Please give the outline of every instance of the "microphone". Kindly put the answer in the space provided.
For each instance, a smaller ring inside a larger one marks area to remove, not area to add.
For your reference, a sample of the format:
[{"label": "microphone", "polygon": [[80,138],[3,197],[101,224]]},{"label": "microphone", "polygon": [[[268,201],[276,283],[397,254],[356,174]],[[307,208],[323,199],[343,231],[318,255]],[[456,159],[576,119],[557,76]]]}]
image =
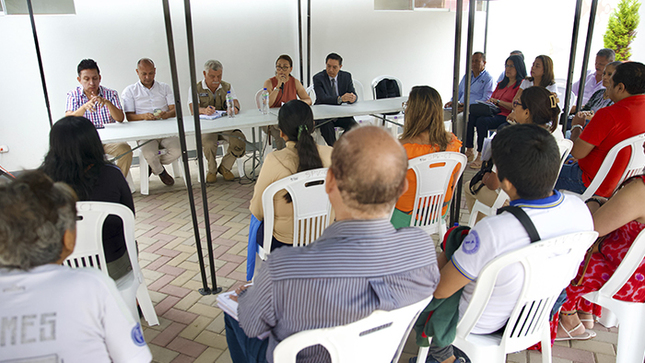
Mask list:
[{"label": "microphone", "polygon": [[280,87],[281,91],[284,92],[284,82],[283,82]]}]

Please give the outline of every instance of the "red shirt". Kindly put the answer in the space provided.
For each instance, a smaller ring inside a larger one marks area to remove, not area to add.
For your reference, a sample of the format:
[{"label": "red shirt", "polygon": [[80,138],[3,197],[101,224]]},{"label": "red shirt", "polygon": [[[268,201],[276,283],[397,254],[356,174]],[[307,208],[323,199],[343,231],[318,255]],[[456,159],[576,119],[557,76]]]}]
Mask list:
[{"label": "red shirt", "polygon": [[[491,96],[491,98],[497,99],[501,101],[512,103],[513,99],[518,91],[520,86],[514,87],[516,83],[512,83],[508,82],[510,83],[504,88],[500,89],[498,83],[497,87]],[[501,106],[498,106],[501,110],[498,115],[508,116],[510,113],[512,111]]]},{"label": "red shirt", "polygon": [[[578,164],[583,173],[582,180],[585,186],[589,186],[611,148],[620,142],[637,135],[645,133],[645,95],[636,95],[625,98],[611,106],[599,109],[580,135],[580,139],[595,146],[587,156],[579,160]],[[606,198],[611,196],[628,164],[630,156],[630,150],[623,150],[618,154],[614,163],[607,176],[595,193]]]}]

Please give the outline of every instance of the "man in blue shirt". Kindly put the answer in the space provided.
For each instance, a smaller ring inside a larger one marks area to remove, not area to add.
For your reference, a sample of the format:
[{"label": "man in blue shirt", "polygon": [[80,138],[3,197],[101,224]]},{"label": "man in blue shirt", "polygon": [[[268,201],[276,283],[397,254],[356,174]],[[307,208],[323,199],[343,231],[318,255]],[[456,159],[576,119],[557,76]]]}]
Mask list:
[{"label": "man in blue shirt", "polygon": [[[470,96],[469,103],[473,104],[480,100],[484,101],[488,100],[491,96],[495,86],[492,76],[485,70],[486,60],[486,55],[482,52],[475,52],[472,57]],[[465,74],[459,85],[458,113],[458,118],[456,123],[456,127],[453,131],[457,137],[461,139],[463,132],[464,121],[463,112],[463,107],[465,88],[465,81],[466,77]],[[452,112],[453,102],[451,101],[444,105],[444,121],[452,119]]]}]

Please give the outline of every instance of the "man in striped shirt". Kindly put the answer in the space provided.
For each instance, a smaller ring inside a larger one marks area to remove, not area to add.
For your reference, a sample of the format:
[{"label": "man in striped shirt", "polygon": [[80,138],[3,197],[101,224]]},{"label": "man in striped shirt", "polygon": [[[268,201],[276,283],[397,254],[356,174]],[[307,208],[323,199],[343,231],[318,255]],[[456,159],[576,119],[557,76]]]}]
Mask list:
[{"label": "man in striped shirt", "polygon": [[[97,63],[91,59],[83,59],[77,67],[78,76],[77,79],[80,85],[67,93],[66,106],[66,116],[81,116],[90,120],[97,129],[105,128],[104,124],[118,122],[123,122],[125,116],[122,110],[117,91],[100,86],[101,76]],[[125,177],[126,177],[132,162],[132,154],[130,146],[126,142],[104,144],[105,153],[117,157],[121,157],[115,162]]]},{"label": "man in striped shirt", "polygon": [[[229,315],[225,316],[227,341],[233,362],[273,362],[273,351],[279,342],[300,331],[348,324],[368,316],[375,310],[393,310],[419,301],[433,294],[439,275],[434,246],[430,237],[420,229],[410,228],[394,229],[389,221],[390,212],[398,198],[406,189],[407,156],[401,145],[385,131],[377,127],[361,127],[348,132],[335,144],[331,166],[326,177],[326,190],[336,214],[336,220],[317,241],[306,247],[278,249],[271,253],[260,269],[253,286],[239,292],[238,322]],[[320,345],[304,349],[298,356],[298,362],[330,362],[330,356]],[[270,338],[262,341],[254,338],[268,331]]]}]

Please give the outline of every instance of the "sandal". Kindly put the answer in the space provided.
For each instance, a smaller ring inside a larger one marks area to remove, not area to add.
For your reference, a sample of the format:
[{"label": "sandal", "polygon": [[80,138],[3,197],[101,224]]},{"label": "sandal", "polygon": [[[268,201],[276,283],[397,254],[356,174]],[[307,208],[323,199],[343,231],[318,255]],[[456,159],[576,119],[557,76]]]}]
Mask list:
[{"label": "sandal", "polygon": [[482,161],[479,157],[468,166],[472,169],[476,169],[477,170],[481,169],[481,167],[483,162]]},{"label": "sandal", "polygon": [[[582,311],[578,311],[577,313],[579,317],[579,320],[582,322],[586,329],[593,329],[595,322],[595,318],[594,320],[593,314],[584,312]],[[587,317],[589,318],[582,318],[583,316]]]},{"label": "sandal", "polygon": [[570,330],[567,330],[564,326],[560,320],[559,325],[564,331],[568,335],[565,337],[557,337],[556,335],[555,341],[581,340],[581,341],[590,339],[595,337],[596,333],[593,331],[589,331],[585,330],[585,332],[579,335],[573,336],[570,334],[581,327],[585,328],[581,322],[576,326]]},{"label": "sandal", "polygon": [[473,161],[475,157],[474,153],[473,148],[467,148],[464,153],[467,157],[467,162],[471,162]]}]

